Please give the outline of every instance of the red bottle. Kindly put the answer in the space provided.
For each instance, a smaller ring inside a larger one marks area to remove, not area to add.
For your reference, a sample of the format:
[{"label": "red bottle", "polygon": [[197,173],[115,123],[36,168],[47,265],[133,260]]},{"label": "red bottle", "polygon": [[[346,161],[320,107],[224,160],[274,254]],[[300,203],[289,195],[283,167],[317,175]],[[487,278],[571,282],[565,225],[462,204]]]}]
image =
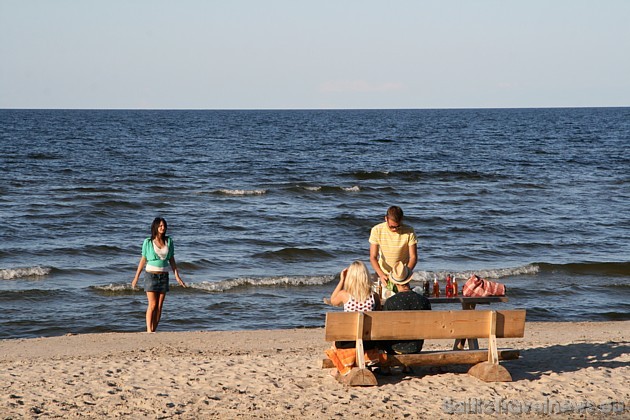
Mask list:
[{"label": "red bottle", "polygon": [[453,297],[453,287],[451,281],[451,277],[449,273],[446,278],[445,294],[447,298],[449,298]]}]

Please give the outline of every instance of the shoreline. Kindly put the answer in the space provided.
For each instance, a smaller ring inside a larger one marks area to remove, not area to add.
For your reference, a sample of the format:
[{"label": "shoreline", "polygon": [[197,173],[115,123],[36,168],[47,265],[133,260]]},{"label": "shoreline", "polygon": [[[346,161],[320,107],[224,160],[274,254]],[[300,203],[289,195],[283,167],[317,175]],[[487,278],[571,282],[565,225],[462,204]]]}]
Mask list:
[{"label": "shoreline", "polygon": [[[5,418],[51,416],[100,418],[109,417],[138,418],[315,418],[341,416],[348,418],[375,416],[391,418],[411,418],[465,413],[477,419],[496,414],[517,414],[515,404],[523,403],[530,413],[551,414],[561,418],[580,416],[580,403],[584,414],[594,418],[630,413],[630,321],[527,322],[523,339],[498,339],[498,346],[521,349],[521,359],[502,363],[515,379],[508,383],[484,383],[466,373],[468,367],[416,368],[413,374],[379,377],[379,386],[367,388],[346,388],[336,382],[320,365],[329,344],[324,341],[323,328],[276,330],[110,333],[70,335],[44,338],[0,339],[0,413]],[[447,349],[453,344],[448,340],[427,340],[424,350]],[[486,340],[480,340],[480,348],[486,348]]]}]

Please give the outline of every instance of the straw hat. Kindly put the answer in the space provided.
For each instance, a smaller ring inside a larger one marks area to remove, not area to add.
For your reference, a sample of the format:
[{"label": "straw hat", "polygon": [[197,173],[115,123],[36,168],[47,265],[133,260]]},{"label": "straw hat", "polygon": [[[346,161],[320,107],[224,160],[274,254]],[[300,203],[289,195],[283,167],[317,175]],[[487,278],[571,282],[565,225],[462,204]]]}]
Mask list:
[{"label": "straw hat", "polygon": [[395,284],[403,285],[409,282],[413,273],[404,263],[399,261],[392,269],[389,275],[389,279]]}]

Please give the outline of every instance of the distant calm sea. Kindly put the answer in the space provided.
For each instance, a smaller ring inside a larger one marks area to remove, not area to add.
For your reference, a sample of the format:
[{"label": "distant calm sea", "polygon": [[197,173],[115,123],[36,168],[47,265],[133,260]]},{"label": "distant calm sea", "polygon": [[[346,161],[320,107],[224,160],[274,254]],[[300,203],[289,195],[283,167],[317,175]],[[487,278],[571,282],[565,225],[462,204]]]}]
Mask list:
[{"label": "distant calm sea", "polygon": [[[507,284],[509,302],[491,308],[528,308],[528,321],[630,320],[630,108],[585,109],[257,111],[146,111],[0,110],[0,216],[0,338],[50,336],[77,333],[145,330],[146,295],[129,287],[153,218],[159,215],[167,219],[182,277],[192,288],[171,287],[160,327],[161,331],[267,329],[322,326],[327,307],[321,299],[335,288],[334,275],[355,259],[368,263],[368,237],[371,226],[381,221],[389,204],[403,207],[407,223],[415,227],[419,240],[419,259],[414,282],[450,273],[463,280],[473,272]],[[434,309],[456,309],[447,304]]]}]

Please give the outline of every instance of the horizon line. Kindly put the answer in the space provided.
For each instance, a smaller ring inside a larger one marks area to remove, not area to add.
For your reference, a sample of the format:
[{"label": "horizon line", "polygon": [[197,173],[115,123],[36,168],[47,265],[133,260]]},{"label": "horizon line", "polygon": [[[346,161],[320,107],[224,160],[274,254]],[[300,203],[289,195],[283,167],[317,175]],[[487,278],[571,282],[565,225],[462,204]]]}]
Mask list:
[{"label": "horizon line", "polygon": [[596,105],[594,106],[533,106],[513,107],[509,106],[503,107],[458,107],[414,108],[410,107],[392,108],[126,108],[122,107],[118,108],[65,108],[59,107],[43,108],[35,107],[31,108],[23,107],[9,108],[0,107],[0,111],[18,110],[31,111],[383,111],[387,110],[396,111],[421,110],[515,110],[538,109],[594,109],[617,108],[629,108],[630,105],[621,105],[606,106]]}]

